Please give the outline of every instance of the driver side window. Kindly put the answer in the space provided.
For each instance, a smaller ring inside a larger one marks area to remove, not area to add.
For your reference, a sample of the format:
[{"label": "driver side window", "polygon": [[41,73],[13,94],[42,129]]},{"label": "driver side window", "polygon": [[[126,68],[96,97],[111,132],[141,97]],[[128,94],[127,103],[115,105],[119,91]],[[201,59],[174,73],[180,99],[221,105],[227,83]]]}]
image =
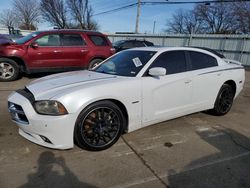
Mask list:
[{"label": "driver side window", "polygon": [[170,52],[165,52],[159,55],[159,57],[151,64],[150,68],[157,67],[162,67],[166,69],[167,71],[167,75],[172,74],[184,72],[186,71],[186,63],[185,52],[183,51],[168,51]]},{"label": "driver side window", "polygon": [[48,34],[50,35],[45,35],[35,41],[39,46],[60,46],[60,36],[57,34]]}]

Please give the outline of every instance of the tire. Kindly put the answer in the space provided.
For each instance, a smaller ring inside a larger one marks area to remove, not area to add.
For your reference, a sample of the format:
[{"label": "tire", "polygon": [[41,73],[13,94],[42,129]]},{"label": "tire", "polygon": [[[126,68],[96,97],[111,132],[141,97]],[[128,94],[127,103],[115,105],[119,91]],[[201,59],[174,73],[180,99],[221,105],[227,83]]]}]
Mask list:
[{"label": "tire", "polygon": [[212,112],[214,115],[221,116],[227,114],[230,110],[232,106],[234,98],[235,93],[233,89],[230,85],[226,84],[223,84],[217,96],[214,107],[212,110]]},{"label": "tire", "polygon": [[6,58],[0,58],[0,81],[4,82],[16,80],[18,78],[19,74],[19,68],[18,64],[14,61],[10,59]]},{"label": "tire", "polygon": [[110,101],[100,101],[90,105],[83,110],[79,115],[76,122],[75,126],[74,135],[74,139],[76,143],[80,148],[89,150],[94,151],[98,151],[106,149],[110,147],[117,142],[123,131],[126,123],[125,117],[120,109],[117,105]]},{"label": "tire", "polygon": [[98,58],[99,59],[94,59],[90,61],[88,68],[88,70],[91,70],[101,63],[103,60],[104,59],[100,59]]}]

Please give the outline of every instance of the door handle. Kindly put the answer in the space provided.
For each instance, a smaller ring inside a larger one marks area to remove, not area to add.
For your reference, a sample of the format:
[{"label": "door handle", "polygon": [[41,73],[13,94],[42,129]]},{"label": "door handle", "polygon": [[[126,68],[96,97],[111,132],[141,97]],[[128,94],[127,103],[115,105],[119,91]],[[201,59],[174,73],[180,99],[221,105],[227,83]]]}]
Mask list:
[{"label": "door handle", "polygon": [[60,53],[62,51],[58,50],[55,50],[52,52],[56,53]]},{"label": "door handle", "polygon": [[190,80],[187,80],[183,83],[187,84],[191,82],[193,80],[188,79]]},{"label": "door handle", "polygon": [[84,53],[88,52],[88,50],[86,50],[82,49],[81,52]]}]

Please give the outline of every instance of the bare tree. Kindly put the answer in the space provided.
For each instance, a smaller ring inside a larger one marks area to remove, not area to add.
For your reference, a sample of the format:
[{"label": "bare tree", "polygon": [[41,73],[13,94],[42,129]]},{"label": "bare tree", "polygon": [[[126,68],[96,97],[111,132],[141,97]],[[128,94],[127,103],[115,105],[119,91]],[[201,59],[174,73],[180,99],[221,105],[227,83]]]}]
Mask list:
[{"label": "bare tree", "polygon": [[185,13],[182,9],[179,9],[176,13],[172,15],[172,18],[169,22],[168,20],[166,32],[173,33],[178,33],[182,34],[185,33],[184,19]]},{"label": "bare tree", "polygon": [[92,19],[93,14],[93,10],[92,7],[89,7],[87,10],[87,14],[86,25],[86,29],[93,30],[98,30],[99,27],[97,22]]},{"label": "bare tree", "polygon": [[217,3],[210,3],[209,5],[203,4],[196,5],[193,10],[189,11],[185,11],[181,10],[178,11],[173,15],[171,20],[167,23],[167,27],[166,31],[173,33],[196,33],[227,34],[231,34],[240,33],[238,34],[246,33],[250,33],[250,3],[242,1],[240,2],[236,2],[230,3],[221,1],[223,2]]},{"label": "bare tree", "polygon": [[15,12],[15,14],[20,21],[20,22],[24,29],[30,30],[34,28],[34,26],[36,26],[38,22],[40,14],[39,4],[37,0],[14,0],[13,3],[13,8]]},{"label": "bare tree", "polygon": [[67,2],[68,8],[70,12],[73,17],[74,21],[75,21],[77,26],[76,27],[83,29],[97,30],[98,26],[96,22],[92,20],[93,13],[93,9],[92,8],[89,4],[89,1],[87,0],[68,0]]},{"label": "bare tree", "polygon": [[54,26],[61,28],[69,28],[69,22],[67,12],[67,8],[63,0],[41,0],[40,5],[43,18]]},{"label": "bare tree", "polygon": [[13,10],[9,9],[5,9],[7,10],[3,10],[0,15],[0,24],[6,27],[14,27],[18,26],[18,19],[17,19],[15,14]]},{"label": "bare tree", "polygon": [[179,9],[174,15],[173,13],[172,19],[167,23],[167,27],[166,32],[173,33],[187,34],[194,33],[201,33],[202,31],[201,22],[198,20],[193,12],[194,11],[184,11],[183,9]]},{"label": "bare tree", "polygon": [[201,4],[203,5],[197,5],[194,9],[194,13],[196,17],[202,24],[205,33],[213,33],[222,34],[235,33],[235,31],[232,26],[234,25],[233,21],[235,20],[235,16],[232,13],[229,3],[225,3],[221,2],[223,3],[217,3],[209,5]]},{"label": "bare tree", "polygon": [[231,7],[232,12],[235,17],[234,24],[234,28],[236,32],[237,33],[242,34],[249,34],[250,32],[250,3],[248,2],[240,2],[236,3],[233,3]]}]

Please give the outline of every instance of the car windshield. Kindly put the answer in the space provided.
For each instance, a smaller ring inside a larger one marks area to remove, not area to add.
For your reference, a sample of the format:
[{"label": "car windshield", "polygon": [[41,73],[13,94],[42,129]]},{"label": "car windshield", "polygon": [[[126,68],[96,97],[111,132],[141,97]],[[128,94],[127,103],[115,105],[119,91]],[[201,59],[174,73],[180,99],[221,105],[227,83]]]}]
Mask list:
[{"label": "car windshield", "polygon": [[34,32],[28,35],[23,37],[16,40],[14,41],[18,44],[23,44],[31,39],[35,37],[42,32]]},{"label": "car windshield", "polygon": [[130,50],[126,51],[123,51],[108,59],[94,69],[93,71],[103,73],[109,74],[122,76],[135,77],[148,61],[153,57],[156,52],[154,51],[131,50]]}]

